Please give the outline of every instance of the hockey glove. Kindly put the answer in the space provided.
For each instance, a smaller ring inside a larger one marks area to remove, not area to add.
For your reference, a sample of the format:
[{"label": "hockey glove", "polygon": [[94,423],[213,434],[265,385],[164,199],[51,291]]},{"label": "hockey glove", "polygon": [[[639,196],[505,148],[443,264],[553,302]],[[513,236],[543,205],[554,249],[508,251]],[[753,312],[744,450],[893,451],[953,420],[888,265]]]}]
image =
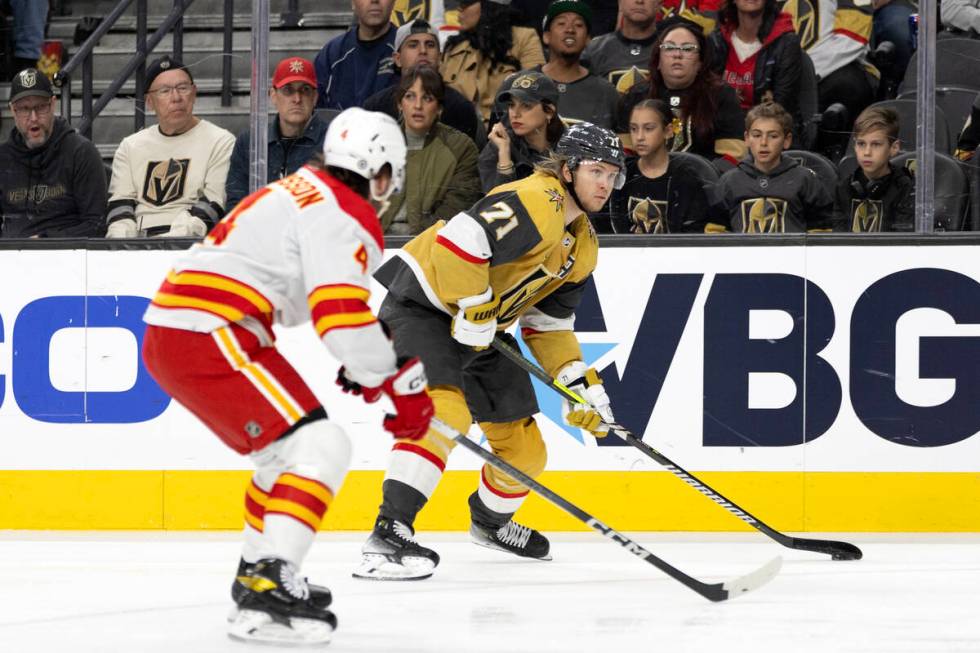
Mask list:
[{"label": "hockey glove", "polygon": [[568,425],[589,431],[596,439],[608,435],[608,425],[615,422],[609,398],[595,369],[589,368],[581,361],[573,361],[567,365],[558,373],[557,380],[588,403],[583,404],[564,399],[562,407],[562,418]]},{"label": "hockey glove", "polygon": [[[416,356],[404,362],[396,373],[384,381],[381,388],[389,397],[394,405],[397,414],[387,414],[382,425],[397,439],[418,440],[425,436],[434,413],[433,404],[427,392],[427,381],[423,365]],[[364,389],[365,400],[368,400],[368,389]]]},{"label": "hockey glove", "polygon": [[396,414],[387,414],[384,420],[384,427],[397,439],[420,440],[426,433],[435,410],[426,390],[427,381],[422,363],[416,356],[410,359],[399,359],[399,370],[377,387],[367,387],[351,379],[348,375],[345,366],[338,371],[337,383],[345,393],[362,396],[366,403],[374,403],[384,394],[388,395],[396,410]]},{"label": "hockey glove", "polygon": [[488,348],[496,334],[497,320],[499,309],[499,299],[494,294],[492,288],[488,287],[485,292],[478,295],[462,298],[457,302],[459,309],[452,322],[452,337],[462,344],[471,346],[479,351]]}]

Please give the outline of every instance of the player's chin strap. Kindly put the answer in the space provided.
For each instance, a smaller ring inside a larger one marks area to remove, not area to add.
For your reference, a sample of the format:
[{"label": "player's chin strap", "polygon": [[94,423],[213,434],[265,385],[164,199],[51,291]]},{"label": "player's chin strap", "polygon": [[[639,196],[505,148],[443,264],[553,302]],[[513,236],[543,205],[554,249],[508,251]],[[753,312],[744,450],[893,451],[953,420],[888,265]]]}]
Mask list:
[{"label": "player's chin strap", "polygon": [[390,205],[390,198],[394,191],[395,187],[394,178],[389,176],[389,182],[386,191],[380,195],[376,194],[375,189],[376,177],[369,179],[369,192],[371,200],[377,203],[377,209],[376,211],[379,216],[386,212]]},{"label": "player's chin strap", "polygon": [[[609,424],[609,430],[663,466],[690,486],[746,523],[787,548],[811,551],[831,555],[834,560],[860,560],[864,553],[856,546],[846,542],[792,537],[775,530],[736,505],[652,447],[633,435],[629,430],[618,424]],[[490,345],[496,350],[533,376],[537,378],[568,400],[579,403],[586,403],[584,399],[552,377],[542,369],[526,358],[518,351],[498,337]]]}]

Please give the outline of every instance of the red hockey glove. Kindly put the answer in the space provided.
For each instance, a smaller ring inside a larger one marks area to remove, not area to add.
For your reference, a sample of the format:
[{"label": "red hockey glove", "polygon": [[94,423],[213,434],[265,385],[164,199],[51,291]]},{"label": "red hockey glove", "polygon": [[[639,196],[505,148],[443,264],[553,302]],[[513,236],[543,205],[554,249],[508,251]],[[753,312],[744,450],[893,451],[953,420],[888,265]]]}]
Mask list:
[{"label": "red hockey glove", "polygon": [[[382,425],[397,439],[418,440],[425,436],[434,413],[433,404],[427,392],[427,382],[423,365],[416,356],[401,363],[399,370],[384,381],[380,388],[389,396],[396,410],[396,414],[387,414]],[[365,400],[369,389],[364,388]]]}]

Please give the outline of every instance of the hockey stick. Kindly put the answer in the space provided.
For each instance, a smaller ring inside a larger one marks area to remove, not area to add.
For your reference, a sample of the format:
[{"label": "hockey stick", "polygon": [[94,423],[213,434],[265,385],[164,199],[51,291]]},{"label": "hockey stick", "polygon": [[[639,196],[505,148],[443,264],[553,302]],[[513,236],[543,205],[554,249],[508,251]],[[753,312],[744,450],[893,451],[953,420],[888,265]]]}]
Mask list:
[{"label": "hockey stick", "polygon": [[432,418],[431,425],[436,431],[472,452],[494,467],[523,484],[542,497],[640,558],[709,600],[717,602],[724,601],[756,589],[768,582],[778,573],[782,563],[781,557],[776,557],[755,571],[724,583],[708,584],[690,576],[658,557],[637,543],[592,516],[473,441],[438,418]]},{"label": "hockey stick", "polygon": [[[676,464],[664,455],[633,435],[629,430],[618,424],[609,424],[610,430],[630,444],[663,466],[690,486],[743,521],[787,548],[827,554],[835,560],[859,560],[864,555],[858,547],[850,543],[839,541],[793,537],[777,531],[752,515]],[[584,399],[549,375],[511,346],[499,338],[495,338],[492,344],[494,348],[523,369],[556,391],[565,398],[576,403],[587,403]]]}]

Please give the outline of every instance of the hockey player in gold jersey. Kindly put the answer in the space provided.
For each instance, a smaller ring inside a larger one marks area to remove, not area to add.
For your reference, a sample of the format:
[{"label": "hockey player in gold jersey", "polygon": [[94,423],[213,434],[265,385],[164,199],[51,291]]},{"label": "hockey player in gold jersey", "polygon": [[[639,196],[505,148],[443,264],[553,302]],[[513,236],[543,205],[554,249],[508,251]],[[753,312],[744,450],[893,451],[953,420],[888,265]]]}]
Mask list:
[{"label": "hockey player in gold jersey", "polygon": [[[397,354],[418,356],[425,365],[436,416],[464,434],[477,420],[495,454],[534,478],[545,468],[546,449],[533,416],[538,410],[528,375],[489,346],[495,337],[512,338],[503,330],[519,322],[523,339],[543,368],[590,401],[589,405],[565,405],[565,422],[603,437],[614,418],[597,372],[586,365],[573,330],[574,312],[597,261],[598,240],[585,212],[598,211],[624,180],[624,161],[619,139],[611,131],[582,122],[569,128],[556,146],[556,154],[529,177],[495,188],[472,208],[419,234],[378,270],[374,277],[389,289],[378,315],[392,332]],[[373,532],[362,550],[363,560],[354,577],[388,580],[420,579],[430,576],[439,559],[437,553],[415,542],[413,522],[440,480],[454,443],[431,429],[422,440],[395,444],[383,485],[383,500]],[[477,490],[468,498],[472,520],[470,533],[476,543],[527,557],[549,559],[549,542],[540,533],[511,520],[528,493],[526,487],[489,466],[484,466]],[[349,391],[358,392],[358,387],[342,376],[337,381]]]}]

